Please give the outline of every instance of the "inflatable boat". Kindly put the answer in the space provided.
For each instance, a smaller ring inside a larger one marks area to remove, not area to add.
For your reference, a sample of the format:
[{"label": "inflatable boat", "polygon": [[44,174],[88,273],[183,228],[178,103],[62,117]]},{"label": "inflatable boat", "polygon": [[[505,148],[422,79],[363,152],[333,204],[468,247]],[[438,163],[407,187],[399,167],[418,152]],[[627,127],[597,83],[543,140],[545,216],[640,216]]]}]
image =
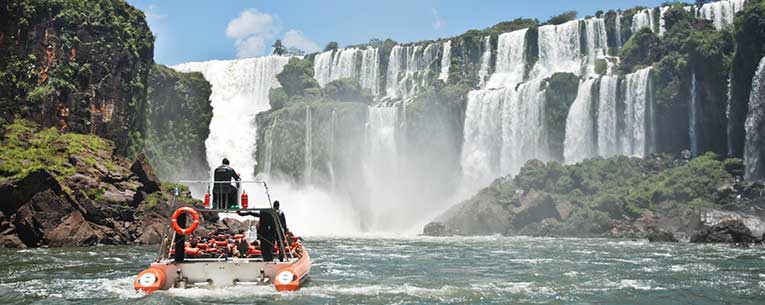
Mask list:
[{"label": "inflatable boat", "polygon": [[[310,257],[300,238],[284,231],[278,212],[272,206],[267,184],[263,181],[239,182],[242,183],[259,183],[265,188],[269,208],[249,208],[247,194],[242,192],[238,197],[238,204],[229,206],[219,203],[232,201],[219,198],[211,198],[209,190],[205,195],[204,209],[197,210],[190,207],[180,207],[173,213],[156,258],[147,269],[139,273],[133,282],[136,291],[148,294],[173,288],[215,288],[250,285],[255,286],[272,285],[278,291],[293,291],[299,289],[308,278],[311,267]],[[230,215],[235,214],[244,219],[251,219],[259,225],[272,224],[276,236],[268,237],[259,236],[251,227],[245,232],[208,232],[204,234],[194,234],[203,219],[200,215],[216,214],[221,215]],[[195,183],[203,183],[198,181],[183,181],[182,184]],[[207,184],[225,183],[215,181]]]}]

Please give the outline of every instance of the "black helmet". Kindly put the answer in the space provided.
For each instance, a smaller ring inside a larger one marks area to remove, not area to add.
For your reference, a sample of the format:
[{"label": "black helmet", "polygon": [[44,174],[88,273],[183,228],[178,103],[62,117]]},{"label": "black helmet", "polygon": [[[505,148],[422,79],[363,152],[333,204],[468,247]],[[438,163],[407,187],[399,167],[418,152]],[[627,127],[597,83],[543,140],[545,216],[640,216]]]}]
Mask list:
[{"label": "black helmet", "polygon": [[223,158],[222,163],[226,165],[229,165],[229,160],[227,158]]},{"label": "black helmet", "polygon": [[280,203],[277,199],[277,201],[274,201],[273,205],[274,209],[279,209],[280,205]]}]

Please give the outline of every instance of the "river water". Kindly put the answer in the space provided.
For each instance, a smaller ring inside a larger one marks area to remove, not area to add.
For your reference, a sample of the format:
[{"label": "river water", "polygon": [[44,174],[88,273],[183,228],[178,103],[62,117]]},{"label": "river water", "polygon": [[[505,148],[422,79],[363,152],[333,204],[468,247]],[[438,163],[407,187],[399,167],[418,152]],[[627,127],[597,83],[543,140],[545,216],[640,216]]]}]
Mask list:
[{"label": "river water", "polygon": [[736,248],[725,245],[697,245],[599,239],[571,239],[504,237],[442,238],[389,236],[307,238],[306,243],[314,262],[310,282],[298,292],[278,293],[271,287],[247,287],[211,290],[200,289],[176,290],[144,296],[133,293],[132,277],[145,268],[154,256],[155,247],[108,246],[72,249],[0,250],[0,304],[261,304],[280,303],[305,304],[591,304],[765,304],[765,251],[762,247]]}]

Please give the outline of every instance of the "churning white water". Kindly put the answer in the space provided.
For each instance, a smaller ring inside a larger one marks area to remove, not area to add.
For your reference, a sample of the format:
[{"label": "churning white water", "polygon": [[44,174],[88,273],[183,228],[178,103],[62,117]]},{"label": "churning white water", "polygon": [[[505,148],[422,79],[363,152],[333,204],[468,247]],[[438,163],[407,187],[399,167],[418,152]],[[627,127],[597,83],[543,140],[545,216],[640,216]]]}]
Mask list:
[{"label": "churning white water", "polygon": [[270,109],[268,95],[270,89],[279,86],[275,76],[288,61],[289,57],[273,56],[265,57],[236,60],[218,60],[203,62],[192,62],[179,65],[172,68],[184,72],[201,72],[212,86],[211,99],[213,110],[209,136],[205,143],[207,152],[207,160],[211,168],[217,167],[225,156],[230,160],[232,167],[237,168],[244,179],[253,179],[254,175],[257,126],[255,122],[255,114]]},{"label": "churning white water", "polygon": [[746,135],[744,157],[746,169],[746,178],[761,178],[765,177],[765,164],[763,164],[762,155],[765,148],[765,140],[762,133],[765,128],[765,56],[760,62],[752,83],[752,89],[748,106],[749,109],[745,125]]}]

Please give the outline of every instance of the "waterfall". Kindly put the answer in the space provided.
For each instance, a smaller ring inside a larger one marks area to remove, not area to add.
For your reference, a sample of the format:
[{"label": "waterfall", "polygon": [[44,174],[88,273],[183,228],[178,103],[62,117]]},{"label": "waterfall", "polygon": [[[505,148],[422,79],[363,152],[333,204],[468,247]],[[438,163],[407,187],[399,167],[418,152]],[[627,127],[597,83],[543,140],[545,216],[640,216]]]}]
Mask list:
[{"label": "waterfall", "polygon": [[596,154],[594,124],[592,114],[592,91],[597,79],[589,79],[581,81],[578,90],[578,94],[575,100],[571,106],[566,121],[564,148],[564,159],[566,163],[571,164],[593,157]]},{"label": "waterfall", "polygon": [[[491,76],[486,84],[486,88],[492,88],[513,87],[523,80],[525,72],[525,59],[524,55],[526,46],[525,40],[527,29],[520,30],[501,34],[498,38],[495,71]],[[484,58],[486,58],[486,72],[488,75],[488,69],[490,53],[490,48],[488,52],[484,52],[484,56],[482,56],[482,65],[481,71],[484,71]],[[486,42],[489,41],[487,36]]]},{"label": "waterfall", "polygon": [[255,115],[270,108],[268,97],[269,90],[279,85],[275,77],[288,61],[289,57],[273,56],[236,60],[219,60],[203,62],[192,62],[179,65],[172,68],[182,72],[201,72],[212,86],[212,93],[210,97],[213,109],[213,116],[209,127],[210,133],[205,143],[207,152],[207,159],[211,168],[217,167],[225,156],[229,159],[232,167],[236,168],[240,173],[243,179],[250,180],[254,178],[257,127],[255,121]]},{"label": "waterfall", "polygon": [[619,80],[618,76],[607,75],[600,78],[599,99],[597,114],[597,138],[598,156],[610,157],[620,153],[617,144],[617,113],[616,108]]},{"label": "waterfall", "polygon": [[595,60],[599,58],[603,58],[608,54],[607,45],[607,36],[604,18],[590,18],[585,20],[584,19],[585,27],[585,44],[584,49],[586,56],[585,60],[586,60],[585,66],[586,68],[585,75],[595,75]]},{"label": "waterfall", "polygon": [[652,124],[647,122],[646,117],[646,110],[648,107],[648,116],[653,117],[650,112],[652,103],[650,88],[650,79],[651,67],[640,70],[625,76],[625,111],[624,115],[625,129],[620,137],[621,149],[621,154],[631,156],[641,156],[645,155],[647,146],[646,138],[647,126],[653,131]]},{"label": "waterfall", "polygon": [[349,49],[340,49],[328,51],[317,55],[314,61],[314,78],[316,79],[320,86],[324,87],[328,83],[335,80],[343,78],[350,78],[357,77],[358,73],[356,66],[356,60],[360,52],[355,48],[351,48]]},{"label": "waterfall", "polygon": [[272,172],[273,150],[274,150],[273,131],[275,127],[273,126],[277,123],[277,119],[273,119],[271,126],[268,126],[265,132],[265,143],[266,141],[265,150],[265,159],[264,172],[270,176]]},{"label": "waterfall", "polygon": [[477,186],[485,185],[500,174],[500,163],[499,159],[501,144],[498,140],[502,138],[502,128],[500,114],[503,99],[507,90],[476,90],[468,92],[467,105],[465,116],[464,137],[461,159],[464,180],[474,182]]},{"label": "waterfall", "polygon": [[344,78],[353,78],[359,81],[361,87],[369,90],[375,97],[379,92],[379,48],[369,47],[363,50],[356,48],[340,49],[328,51],[318,54],[314,59],[314,77],[322,88],[332,81]]},{"label": "waterfall", "polygon": [[644,28],[648,28],[652,31],[656,32],[653,25],[654,23],[654,12],[653,8],[648,8],[639,11],[633,16],[631,30],[633,34]]},{"label": "waterfall", "polygon": [[691,152],[692,156],[698,156],[697,129],[697,89],[697,83],[695,71],[692,75],[692,80],[689,105],[689,140]]},{"label": "waterfall", "polygon": [[310,185],[312,182],[313,160],[312,137],[312,119],[311,110],[310,106],[306,105],[305,110],[305,136],[304,163],[304,185]]},{"label": "waterfall", "polygon": [[422,45],[394,46],[390,54],[389,58],[386,82],[386,93],[388,97],[393,99],[408,98],[417,93],[420,88],[430,83],[432,71],[438,58],[442,44],[438,43],[431,43],[424,47]]},{"label": "waterfall", "polygon": [[443,81],[448,83],[449,71],[451,64],[451,42],[452,41],[448,40],[443,43],[443,50],[441,62],[441,70],[438,79]]},{"label": "waterfall", "polygon": [[621,20],[623,16],[623,14],[621,10],[620,9],[617,13],[615,21],[615,27],[616,45],[616,49],[619,50],[623,45],[621,29]]},{"label": "waterfall", "polygon": [[765,145],[765,140],[762,135],[765,125],[765,57],[763,57],[760,62],[752,83],[752,89],[748,106],[748,112],[745,124],[746,135],[745,142],[744,159],[746,171],[746,178],[751,179],[765,178],[765,164],[763,164],[762,155]]},{"label": "waterfall", "polygon": [[391,216],[401,212],[392,206],[401,203],[396,181],[401,178],[399,171],[400,159],[398,145],[399,108],[395,107],[368,107],[367,136],[367,149],[363,166],[364,170],[364,176],[370,189],[367,209],[369,210],[366,219],[370,222],[366,224],[369,229],[379,230],[381,225],[392,220]]},{"label": "waterfall", "polygon": [[362,50],[362,59],[359,84],[362,88],[369,89],[373,96],[377,96],[379,93],[379,64],[380,60],[379,53],[379,48],[369,48]]},{"label": "waterfall", "polygon": [[746,2],[745,0],[724,0],[703,4],[697,13],[699,18],[711,20],[713,24],[718,30],[733,24],[735,14],[743,9]]},{"label": "waterfall", "polygon": [[662,36],[666,31],[665,17],[664,19],[665,13],[671,8],[668,6],[664,6],[659,8],[660,13],[659,24],[659,36]]},{"label": "waterfall", "polygon": [[335,154],[335,130],[337,121],[336,110],[333,109],[331,113],[330,123],[329,127],[328,150],[328,167],[330,179],[330,183],[333,194],[336,190],[335,162],[336,157]]},{"label": "waterfall", "polygon": [[501,139],[500,162],[501,175],[516,174],[527,160],[536,159],[546,161],[550,159],[547,147],[544,122],[545,92],[541,89],[543,80],[534,80],[519,85],[517,91],[506,87],[501,113]]},{"label": "waterfall", "polygon": [[479,85],[483,85],[486,81],[490,74],[491,53],[491,49],[490,36],[485,36],[482,41],[482,54],[480,60],[480,68],[478,73],[479,79]]},{"label": "waterfall", "polygon": [[558,25],[549,25],[538,27],[539,58],[532,72],[533,78],[542,78],[547,77],[556,72],[568,72],[580,75],[582,68],[582,62],[579,20],[574,20]]}]

